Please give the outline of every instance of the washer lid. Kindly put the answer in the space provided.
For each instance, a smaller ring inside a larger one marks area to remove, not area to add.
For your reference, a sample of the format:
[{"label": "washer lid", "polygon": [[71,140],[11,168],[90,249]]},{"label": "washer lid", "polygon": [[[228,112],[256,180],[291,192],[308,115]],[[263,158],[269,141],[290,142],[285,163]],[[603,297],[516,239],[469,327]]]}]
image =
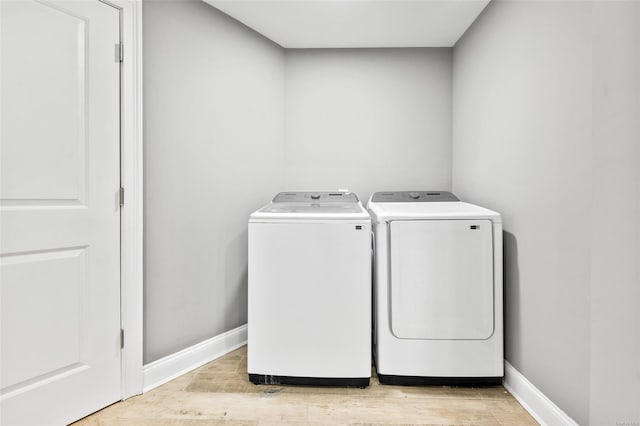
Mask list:
[{"label": "washer lid", "polygon": [[353,220],[370,222],[370,215],[364,208],[355,193],[335,191],[337,192],[316,191],[314,192],[283,192],[276,195],[272,202],[250,215],[250,221],[272,221],[277,220],[288,221],[311,220]]},{"label": "washer lid", "polygon": [[339,203],[335,202],[325,203],[298,203],[276,202],[272,202],[261,209],[257,212],[264,213],[282,213],[286,214],[291,213],[320,214],[356,213],[364,211],[360,203]]},{"label": "washer lid", "polygon": [[[501,217],[499,213],[479,206],[459,201],[446,201],[434,202],[416,201],[412,202],[406,201],[375,201],[378,193],[374,193],[367,206],[373,221],[378,223],[396,220],[428,219],[432,220],[443,219],[488,219],[495,223],[501,223]],[[415,191],[421,193],[432,192],[430,191]]]}]

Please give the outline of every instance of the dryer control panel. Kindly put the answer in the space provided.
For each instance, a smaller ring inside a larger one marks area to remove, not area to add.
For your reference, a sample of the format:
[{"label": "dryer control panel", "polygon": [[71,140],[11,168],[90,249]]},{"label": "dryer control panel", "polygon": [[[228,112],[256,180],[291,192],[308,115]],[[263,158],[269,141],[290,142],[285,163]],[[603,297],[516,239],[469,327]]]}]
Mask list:
[{"label": "dryer control panel", "polygon": [[400,191],[378,192],[374,193],[371,201],[374,202],[453,202],[460,201],[455,195],[450,192],[444,191]]}]

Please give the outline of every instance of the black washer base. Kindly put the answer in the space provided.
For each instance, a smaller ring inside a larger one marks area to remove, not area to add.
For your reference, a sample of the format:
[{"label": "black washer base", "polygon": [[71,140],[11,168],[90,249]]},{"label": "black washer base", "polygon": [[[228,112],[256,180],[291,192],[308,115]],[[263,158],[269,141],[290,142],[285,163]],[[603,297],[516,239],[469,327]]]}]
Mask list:
[{"label": "black washer base", "polygon": [[412,376],[384,375],[377,374],[380,384],[414,386],[430,385],[443,386],[474,386],[478,387],[483,386],[490,386],[501,385],[504,377],[434,377]]},{"label": "black washer base", "polygon": [[363,388],[369,385],[370,378],[328,378],[304,377],[268,375],[254,374],[248,374],[250,381],[254,384],[291,385],[327,386],[340,387],[354,387]]}]

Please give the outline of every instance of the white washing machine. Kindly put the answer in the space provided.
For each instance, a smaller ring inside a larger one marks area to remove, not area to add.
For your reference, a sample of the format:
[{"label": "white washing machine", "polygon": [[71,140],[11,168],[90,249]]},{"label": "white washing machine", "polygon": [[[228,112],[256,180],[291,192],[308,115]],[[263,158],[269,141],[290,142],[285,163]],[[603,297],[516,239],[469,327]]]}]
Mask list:
[{"label": "white washing machine", "polygon": [[374,358],[380,382],[390,384],[499,384],[503,376],[503,295],[502,272],[502,227],[500,213],[460,201],[452,193],[440,191],[407,191],[403,192],[378,192],[373,194],[367,206],[372,218],[375,241],[374,276]]},{"label": "white washing machine", "polygon": [[273,201],[250,216],[248,228],[248,372],[250,381],[257,384],[302,384],[363,387],[369,384],[371,372],[371,224],[370,217],[355,194],[346,192],[288,192],[278,194]]}]

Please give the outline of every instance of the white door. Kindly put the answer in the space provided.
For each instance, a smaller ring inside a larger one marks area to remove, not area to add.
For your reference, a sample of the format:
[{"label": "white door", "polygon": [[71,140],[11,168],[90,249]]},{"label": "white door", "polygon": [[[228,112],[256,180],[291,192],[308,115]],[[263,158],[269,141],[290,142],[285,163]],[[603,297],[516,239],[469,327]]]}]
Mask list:
[{"label": "white door", "polygon": [[488,339],[493,333],[494,327],[493,304],[493,258],[492,223],[488,220],[418,220],[414,221],[393,221],[390,226],[391,306],[391,329],[397,338],[418,339]]},{"label": "white door", "polygon": [[0,374],[1,424],[6,425],[31,424],[45,425],[69,423],[120,399],[120,279],[119,275],[120,217],[118,198],[119,177],[119,63],[116,54],[119,41],[119,10],[96,0],[66,1],[1,0],[0,4],[1,26],[1,130],[0,163],[1,367]]}]

